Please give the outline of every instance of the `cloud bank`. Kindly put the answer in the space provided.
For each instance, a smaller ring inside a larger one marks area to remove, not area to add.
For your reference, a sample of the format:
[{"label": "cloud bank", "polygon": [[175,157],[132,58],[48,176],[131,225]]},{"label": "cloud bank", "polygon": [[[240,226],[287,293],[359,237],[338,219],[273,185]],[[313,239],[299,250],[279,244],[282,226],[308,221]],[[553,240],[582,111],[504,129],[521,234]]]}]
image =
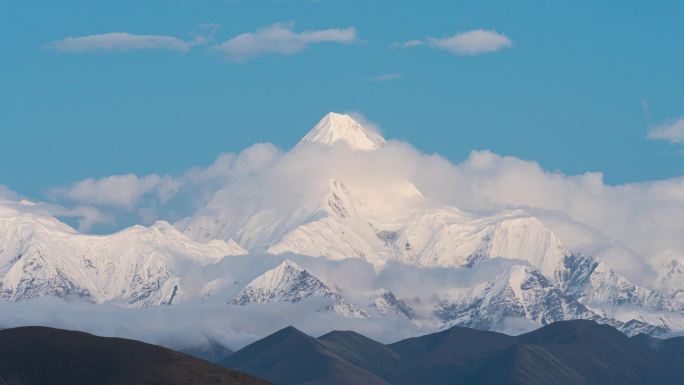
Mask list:
[{"label": "cloud bank", "polygon": [[294,32],[292,23],[276,23],[260,29],[255,32],[243,33],[213,47],[214,51],[224,53],[230,60],[239,61],[245,61],[255,57],[268,54],[291,55],[303,51],[313,44],[328,42],[344,44],[349,44],[357,41],[357,33],[355,28],[312,30],[300,32]]},{"label": "cloud bank", "polygon": [[[413,299],[417,292],[445,295],[451,287],[464,287],[485,280],[515,262],[494,259],[470,269],[431,268],[417,269],[392,262],[378,274],[371,266],[357,259],[333,261],[320,258],[289,255],[278,256],[256,253],[250,255],[230,257],[204,271],[196,271],[197,276],[188,275],[184,282],[186,290],[194,290],[193,284],[204,285],[209,281],[216,284],[211,296],[201,301],[181,301],[171,306],[155,306],[148,308],[128,308],[113,304],[94,305],[73,299],[68,300],[46,297],[15,303],[0,302],[0,328],[30,325],[41,325],[89,332],[99,335],[132,338],[177,349],[200,348],[213,341],[235,350],[277,330],[291,325],[316,337],[332,330],[354,330],[382,342],[390,342],[434,331],[433,325],[411,324],[390,315],[375,314],[372,308],[366,307],[378,293],[380,287],[391,291],[401,298]],[[264,271],[280,264],[286,258],[291,259],[332,288],[339,289],[346,299],[374,314],[370,319],[344,319],[332,312],[319,311],[329,304],[322,298],[309,298],[298,303],[282,303],[244,306],[228,305],[227,301],[235,296],[244,285]],[[430,311],[432,303],[412,303],[413,308]]]}]

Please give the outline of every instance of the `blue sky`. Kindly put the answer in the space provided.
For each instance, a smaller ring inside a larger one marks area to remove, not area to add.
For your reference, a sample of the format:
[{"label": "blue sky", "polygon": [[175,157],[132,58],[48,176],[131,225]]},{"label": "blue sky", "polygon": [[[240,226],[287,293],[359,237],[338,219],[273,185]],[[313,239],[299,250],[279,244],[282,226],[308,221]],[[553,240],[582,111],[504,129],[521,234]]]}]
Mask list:
[{"label": "blue sky", "polygon": [[[483,149],[537,161],[545,168],[571,174],[600,170],[609,184],[684,176],[681,140],[648,140],[648,130],[667,127],[684,115],[684,4],[679,1],[644,2],[466,1],[393,2],[387,1],[269,1],[171,0],[149,1],[23,1],[0,2],[0,42],[3,52],[0,62],[0,182],[24,195],[39,198],[51,187],[69,184],[85,178],[127,173],[177,174],[193,165],[208,165],[221,152],[236,152],[256,142],[271,142],[284,149],[294,145],[326,111],[356,111],[383,127],[385,137],[404,139],[426,153],[439,153],[458,163],[472,150]],[[251,33],[279,22],[294,32],[354,29],[354,41],[312,43],[294,52],[264,54],[237,60],[214,47],[244,33]],[[192,46],[186,50],[132,49],[125,52],[98,51],[70,52],[54,48],[57,40],[114,32],[173,37]],[[479,29],[494,31],[512,42],[511,46],[473,56],[454,53],[426,44],[405,49],[392,45],[416,39],[444,38]],[[195,45],[197,35],[207,39]],[[207,24],[219,26],[213,33]],[[387,81],[372,80],[386,75]]]}]

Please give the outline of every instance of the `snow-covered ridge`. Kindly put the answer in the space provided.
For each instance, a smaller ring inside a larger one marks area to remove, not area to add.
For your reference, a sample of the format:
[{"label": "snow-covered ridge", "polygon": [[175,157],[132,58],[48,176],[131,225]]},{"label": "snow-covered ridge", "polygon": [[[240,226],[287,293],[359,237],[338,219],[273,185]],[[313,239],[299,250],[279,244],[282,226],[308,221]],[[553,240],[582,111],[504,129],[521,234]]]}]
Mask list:
[{"label": "snow-covered ridge", "polygon": [[644,334],[659,334],[670,331],[665,323],[632,318],[623,321],[604,315],[601,310],[593,309],[567,294],[546,277],[533,267],[517,265],[508,268],[482,285],[454,291],[449,297],[443,299],[435,310],[435,315],[449,325],[458,325],[487,330],[512,330],[505,324],[512,319],[525,320],[538,325],[545,325],[557,321],[575,319],[588,319],[611,325],[629,335]]},{"label": "snow-covered ridge", "polygon": [[297,303],[311,297],[319,297],[328,299],[330,303],[328,309],[348,318],[367,318],[367,314],[363,311],[346,302],[338,292],[331,289],[320,280],[290,260],[286,260],[277,266],[265,272],[248,283],[229,303],[236,305],[260,304],[285,302]]},{"label": "snow-covered ridge", "polygon": [[331,112],[323,117],[314,128],[305,135],[298,144],[313,143],[318,143],[330,145],[340,142],[344,143],[354,150],[364,150],[368,151],[378,149],[386,144],[385,140],[378,134],[369,130],[355,120],[350,115]]},{"label": "snow-covered ridge", "polygon": [[287,302],[296,303],[310,296],[318,295],[327,297],[331,297],[333,293],[328,287],[319,280],[290,260],[285,260],[284,262],[260,275],[247,284],[241,291],[230,303],[240,305],[244,305],[252,303],[260,304],[264,303],[283,302]]},{"label": "snow-covered ridge", "polygon": [[216,263],[226,256],[245,254],[245,250],[232,241],[213,240],[207,243],[194,242],[167,222],[157,222],[152,227],[134,226],[110,235],[102,236],[80,234],[53,217],[15,210],[5,207],[0,212],[0,298],[10,301],[19,301],[50,295],[61,297],[75,297],[96,303],[113,301],[135,306],[147,306],[172,302],[182,289],[182,276],[186,265],[202,265]]}]

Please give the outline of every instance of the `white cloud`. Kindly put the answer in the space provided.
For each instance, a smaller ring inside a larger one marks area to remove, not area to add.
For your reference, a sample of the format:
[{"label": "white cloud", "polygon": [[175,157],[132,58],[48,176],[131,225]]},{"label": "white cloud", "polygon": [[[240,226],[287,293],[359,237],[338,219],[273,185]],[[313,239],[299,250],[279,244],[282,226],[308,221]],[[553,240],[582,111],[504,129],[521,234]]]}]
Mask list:
[{"label": "white cloud", "polygon": [[[487,151],[473,152],[465,162],[456,166],[449,182],[452,188],[440,187],[440,191],[433,189],[433,194],[449,194],[444,199],[470,211],[484,211],[506,208],[520,207],[558,213],[603,235],[610,241],[626,247],[647,261],[684,254],[684,223],[680,220],[684,215],[684,177],[680,177],[657,181],[616,185],[605,184],[601,173],[588,173],[572,176],[546,171],[537,163],[512,157],[503,157]],[[566,242],[573,234],[564,237],[560,237]],[[616,266],[619,271],[630,266]]]},{"label": "white cloud", "polygon": [[205,168],[199,167],[193,168],[188,171],[182,176],[174,179],[178,182],[181,189],[192,189],[195,195],[198,188],[203,188],[209,186],[215,187],[246,176],[273,164],[278,159],[282,156],[282,152],[273,145],[269,143],[257,143],[247,148],[238,154],[230,153],[226,153],[220,154],[212,164]]},{"label": "white cloud", "polygon": [[20,198],[19,194],[4,185],[0,185],[0,200],[17,200]]},{"label": "white cloud", "polygon": [[293,24],[276,23],[253,32],[241,34],[213,47],[214,50],[224,53],[232,60],[243,61],[262,55],[269,54],[291,55],[303,51],[311,44],[327,42],[349,44],[357,41],[357,31],[353,28],[314,30],[299,32],[293,32]]},{"label": "white cloud", "polygon": [[[89,231],[99,225],[116,225],[136,223],[149,224],[160,218],[172,221],[189,215],[208,201],[214,192],[232,181],[246,178],[257,170],[271,166],[283,153],[270,143],[256,143],[238,154],[228,153],[220,154],[212,164],[207,167],[194,167],[177,176],[162,176],[155,174],[140,176],[134,174],[116,175],[99,178],[89,178],[70,185],[51,188],[48,192],[49,199],[61,205],[52,205],[51,215],[79,218],[79,229]],[[64,206],[72,208],[76,204],[78,211],[68,211]],[[3,196],[3,190],[0,184],[0,200]]]},{"label": "white cloud", "polygon": [[385,74],[373,77],[369,79],[371,81],[380,82],[396,80],[402,77],[403,76],[399,73],[387,73],[389,74]]},{"label": "white cloud", "polygon": [[491,30],[479,29],[456,34],[450,37],[442,38],[436,38],[428,37],[427,42],[430,46],[450,52],[459,55],[477,55],[494,52],[512,45],[512,41],[504,35]]},{"label": "white cloud", "polygon": [[21,213],[30,213],[45,216],[51,216],[63,218],[72,218],[77,221],[79,230],[84,231],[90,231],[95,225],[110,224],[114,224],[114,219],[112,215],[103,212],[93,207],[77,205],[77,206],[68,208],[60,205],[33,201],[23,199],[17,194],[2,196],[0,190],[0,212],[9,209]]},{"label": "white cloud", "polygon": [[98,225],[111,225],[115,223],[115,218],[110,214],[102,211],[94,207],[84,206],[79,206],[69,209],[65,209],[58,206],[52,206],[55,208],[51,211],[51,215],[66,217],[72,217],[78,219],[78,230],[84,232],[88,232]]},{"label": "white cloud", "polygon": [[165,202],[176,194],[179,187],[178,182],[169,176],[161,176],[154,174],[142,177],[131,174],[110,176],[98,179],[86,179],[68,187],[52,189],[51,195],[56,198],[63,198],[80,203],[89,204],[114,206],[130,208],[146,195],[152,193],[156,195],[161,202]]},{"label": "white cloud", "polygon": [[410,48],[425,45],[435,48],[440,49],[459,55],[479,55],[494,52],[504,48],[512,46],[512,42],[508,37],[493,30],[476,29],[475,30],[459,33],[449,37],[441,38],[428,37],[424,40],[415,39],[400,43],[393,43],[390,47],[399,48]]},{"label": "white cloud", "polygon": [[392,47],[399,48],[409,48],[423,45],[425,44],[424,42],[420,40],[415,39],[413,40],[409,40],[405,42],[401,43],[394,43],[390,46]]},{"label": "white cloud", "polygon": [[647,135],[647,138],[654,140],[663,140],[673,144],[677,144],[684,143],[684,117],[680,117],[680,118],[674,121],[663,124],[650,130]]},{"label": "white cloud", "polygon": [[158,35],[136,35],[124,32],[114,32],[110,33],[73,37],[70,37],[49,43],[47,47],[58,51],[71,53],[101,51],[116,52],[125,52],[135,50],[144,50],[153,49],[180,52],[186,52],[191,48],[191,44],[187,42],[172,36]]}]

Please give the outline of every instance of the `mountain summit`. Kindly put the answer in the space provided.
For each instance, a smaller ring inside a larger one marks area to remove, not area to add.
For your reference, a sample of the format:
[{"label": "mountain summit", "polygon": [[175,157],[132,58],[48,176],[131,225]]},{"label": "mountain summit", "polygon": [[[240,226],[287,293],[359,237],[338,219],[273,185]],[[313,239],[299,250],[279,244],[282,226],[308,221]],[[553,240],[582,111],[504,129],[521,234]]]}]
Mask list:
[{"label": "mountain summit", "polygon": [[290,302],[295,303],[313,295],[318,295],[328,297],[332,297],[333,293],[328,287],[319,280],[290,260],[286,260],[272,269],[264,273],[250,282],[231,302],[232,304],[243,305],[254,303],[283,302]]},{"label": "mountain summit", "polygon": [[259,304],[283,302],[297,303],[309,297],[319,297],[329,299],[330,305],[324,310],[331,310],[347,318],[369,318],[365,312],[346,302],[339,292],[331,289],[316,277],[290,260],[285,260],[281,264],[257,277],[241,290],[239,294],[228,304],[239,305]]},{"label": "mountain summit", "polygon": [[323,117],[316,125],[313,129],[304,136],[299,143],[300,145],[306,143],[319,143],[332,145],[340,141],[345,142],[348,146],[354,150],[361,150],[370,151],[378,149],[386,144],[384,138],[366,128],[361,124],[349,115],[330,112]]}]

